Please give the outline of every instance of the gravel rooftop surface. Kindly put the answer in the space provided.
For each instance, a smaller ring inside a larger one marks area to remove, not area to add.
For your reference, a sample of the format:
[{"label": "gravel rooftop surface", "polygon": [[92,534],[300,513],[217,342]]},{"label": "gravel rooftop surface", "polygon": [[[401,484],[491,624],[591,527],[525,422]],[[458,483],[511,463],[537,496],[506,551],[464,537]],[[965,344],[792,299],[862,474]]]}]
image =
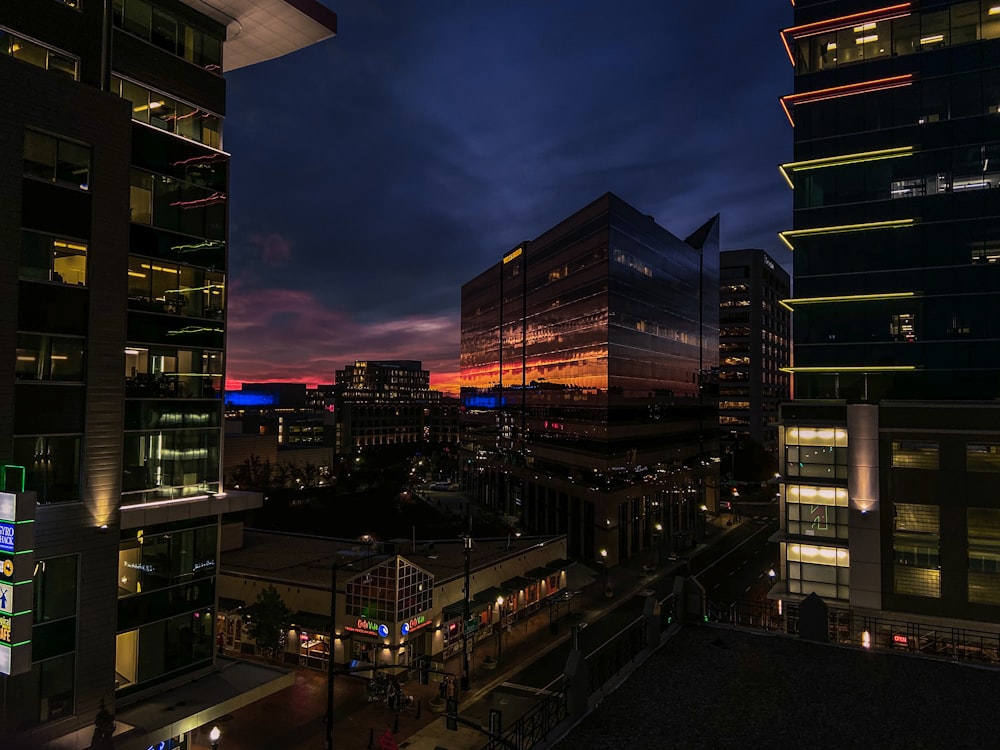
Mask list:
[{"label": "gravel rooftop surface", "polygon": [[803,642],[793,638],[705,626],[689,626],[682,629],[562,740],[554,750],[706,748],[773,748],[777,750],[805,748],[1000,748],[993,703],[1000,695],[1000,670],[889,653]]}]

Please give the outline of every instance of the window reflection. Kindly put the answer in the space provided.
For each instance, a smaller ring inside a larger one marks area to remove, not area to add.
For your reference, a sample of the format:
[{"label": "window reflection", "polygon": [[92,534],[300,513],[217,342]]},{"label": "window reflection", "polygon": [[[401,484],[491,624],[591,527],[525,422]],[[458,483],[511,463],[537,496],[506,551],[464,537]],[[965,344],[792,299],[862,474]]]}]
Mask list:
[{"label": "window reflection", "polygon": [[74,80],[78,80],[78,60],[71,56],[0,28],[0,54],[6,54],[12,57],[40,68],[49,70],[61,76]]},{"label": "window reflection", "polygon": [[84,241],[54,236],[25,230],[22,234],[22,243],[19,274],[22,278],[27,278],[81,286],[87,284],[87,245]]},{"label": "window reflection", "polygon": [[139,84],[117,76],[112,76],[112,91],[131,103],[133,119],[217,149],[221,147],[221,118],[215,115],[178,100],[165,94],[151,90]]},{"label": "window reflection", "polygon": [[164,347],[133,347],[125,350],[126,397],[207,398],[219,398],[222,387],[223,353],[218,351]]},{"label": "window reflection", "polygon": [[146,0],[113,0],[112,17],[114,26],[151,43],[169,53],[175,55],[208,71],[221,74],[223,49],[222,40],[219,36],[192,25],[174,16],[167,11],[152,7]]},{"label": "window reflection", "polygon": [[15,375],[18,380],[60,381],[67,382],[82,382],[84,378],[84,339],[40,334],[18,333]]},{"label": "window reflection", "polygon": [[87,146],[50,135],[26,129],[24,143],[24,174],[44,180],[78,187],[83,190],[89,189],[89,178],[91,149]]},{"label": "window reflection", "polygon": [[193,317],[222,320],[225,302],[225,274],[199,267],[173,263],[137,256],[129,256],[128,283],[130,308]]}]

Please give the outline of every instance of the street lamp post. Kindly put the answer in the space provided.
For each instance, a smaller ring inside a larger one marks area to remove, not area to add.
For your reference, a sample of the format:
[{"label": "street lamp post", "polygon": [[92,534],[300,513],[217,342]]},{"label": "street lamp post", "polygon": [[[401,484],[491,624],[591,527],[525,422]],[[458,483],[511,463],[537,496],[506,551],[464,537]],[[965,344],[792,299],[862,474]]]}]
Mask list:
[{"label": "street lamp post", "polygon": [[462,639],[462,664],[461,687],[463,691],[469,691],[470,681],[468,629],[468,623],[471,618],[470,607],[470,558],[472,546],[471,529],[471,512],[469,522],[469,530],[464,537],[464,585]]},{"label": "street lamp post", "polygon": [[605,597],[610,598],[612,595],[608,579],[608,566],[607,559],[608,553],[607,549],[603,548],[599,550],[603,572],[602,574],[603,586]]},{"label": "street lamp post", "polygon": [[335,644],[335,635],[337,587],[337,578],[338,566],[335,561],[331,566],[331,606],[330,613],[331,617],[330,626],[328,664],[327,695],[326,730],[324,750],[332,750],[333,745],[332,738],[332,733],[334,714]]},{"label": "street lamp post", "polygon": [[212,750],[218,750],[220,738],[221,738],[221,732],[217,726],[213,726],[209,733],[209,737],[211,745]]},{"label": "street lamp post", "polygon": [[497,663],[499,664],[502,651],[502,635],[504,626],[505,614],[505,602],[503,596],[497,596],[497,609],[498,617],[496,633],[497,633],[496,658]]}]

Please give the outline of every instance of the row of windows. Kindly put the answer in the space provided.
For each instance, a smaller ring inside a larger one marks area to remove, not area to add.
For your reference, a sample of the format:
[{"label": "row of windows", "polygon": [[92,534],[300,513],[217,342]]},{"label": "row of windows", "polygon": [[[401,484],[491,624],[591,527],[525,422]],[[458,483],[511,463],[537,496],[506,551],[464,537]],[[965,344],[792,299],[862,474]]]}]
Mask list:
[{"label": "row of windows", "polygon": [[903,155],[896,158],[812,169],[795,174],[795,208],[800,209],[860,202],[894,199],[996,188],[1000,188],[1000,144],[985,144]]},{"label": "row of windows", "polygon": [[1000,38],[1000,16],[996,9],[996,0],[974,0],[953,5],[950,9],[909,15],[889,20],[864,23],[795,40],[796,74],[804,74],[862,62],[884,57],[897,57],[949,46],[969,43],[984,39]]},{"label": "row of windows", "polygon": [[85,190],[89,189],[91,162],[91,150],[88,146],[61,138],[31,130],[26,130],[24,145],[24,175]]},{"label": "row of windows", "polygon": [[142,224],[212,240],[224,240],[226,233],[226,194],[176,179],[139,170],[132,168],[131,173],[130,200],[130,218],[133,223]]},{"label": "row of windows", "polygon": [[222,118],[159,92],[153,90],[132,81],[112,75],[111,91],[132,104],[132,119],[181,136],[216,149],[221,148],[221,130]]},{"label": "row of windows", "polygon": [[164,50],[206,70],[222,74],[223,39],[187,23],[143,0],[114,0],[112,8],[114,26],[143,39]]},{"label": "row of windows", "polygon": [[[892,442],[892,468],[914,468],[935,470],[939,468],[939,444],[932,441],[902,440]],[[1000,444],[980,443],[967,443],[966,448],[966,470],[972,472],[1000,472]]]},{"label": "row of windows", "polygon": [[[988,69],[980,72],[937,78],[926,78],[906,86],[795,105],[794,113],[796,142],[896,127],[925,125],[948,120],[954,123],[947,135],[950,143],[973,143],[987,141],[995,137],[992,127],[984,115],[997,114],[1000,91],[1000,70]],[[795,158],[804,158],[797,150]]]},{"label": "row of windows", "polygon": [[129,255],[128,290],[130,308],[202,318],[222,319],[225,302],[225,274],[202,268]]},{"label": "row of windows", "polygon": [[34,41],[0,28],[0,54],[5,54],[43,69],[49,70],[59,75],[77,81],[79,74],[79,63],[77,59],[64,53],[55,50]]}]

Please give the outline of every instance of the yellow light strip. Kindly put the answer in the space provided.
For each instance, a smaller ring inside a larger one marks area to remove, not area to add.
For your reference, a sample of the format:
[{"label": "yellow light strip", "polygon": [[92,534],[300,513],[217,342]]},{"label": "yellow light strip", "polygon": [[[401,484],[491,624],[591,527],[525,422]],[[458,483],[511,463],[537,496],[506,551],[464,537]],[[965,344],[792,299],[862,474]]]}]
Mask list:
[{"label": "yellow light strip", "polygon": [[856,153],[781,164],[778,168],[790,186],[794,188],[790,173],[836,166],[840,166],[910,156],[914,153],[914,146],[901,147]]},{"label": "yellow light strip", "polygon": [[915,225],[916,219],[905,219],[834,226],[821,227],[793,230],[788,230],[778,233],[779,237],[791,250],[795,249],[791,242],[793,238],[817,235],[847,233],[883,229],[900,228]]},{"label": "yellow light strip", "polygon": [[899,365],[895,366],[883,365],[874,365],[870,366],[827,366],[823,367],[803,366],[793,366],[780,368],[781,372],[792,373],[810,373],[859,372],[881,372],[904,371],[912,371],[918,369],[913,365]]},{"label": "yellow light strip", "polygon": [[817,297],[807,298],[791,298],[779,300],[780,304],[790,310],[792,310],[794,305],[802,305],[832,303],[888,300],[914,297],[917,293],[912,292],[881,293],[857,295]]}]

